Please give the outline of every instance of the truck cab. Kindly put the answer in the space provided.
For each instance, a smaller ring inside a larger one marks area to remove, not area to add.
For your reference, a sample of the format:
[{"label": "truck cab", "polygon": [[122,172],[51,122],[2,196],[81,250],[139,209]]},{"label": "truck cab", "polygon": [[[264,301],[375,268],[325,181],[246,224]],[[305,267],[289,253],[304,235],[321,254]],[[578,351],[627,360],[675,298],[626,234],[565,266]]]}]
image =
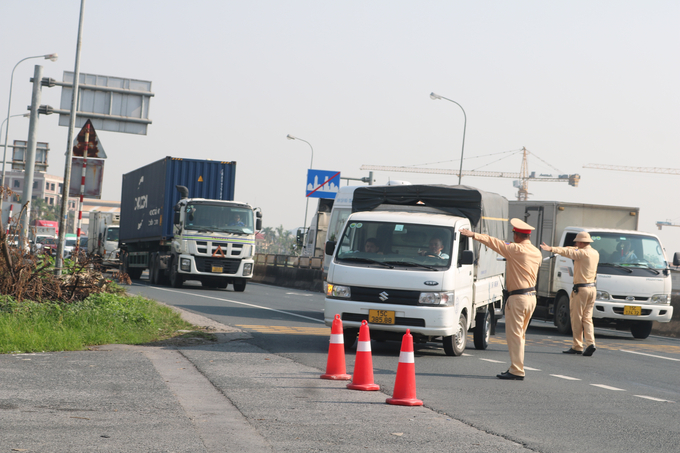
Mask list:
[{"label": "truck cab", "polygon": [[[656,235],[635,231],[599,228],[565,227],[560,242],[561,246],[574,246],[574,239],[580,230],[588,232],[593,240],[591,245],[600,255],[597,273],[597,294],[593,314],[594,325],[607,326],[614,326],[619,330],[630,330],[634,338],[646,338],[651,332],[653,321],[670,322],[673,312],[671,301],[671,278],[669,264],[660,240]],[[560,256],[555,256],[553,287],[552,291],[556,294],[554,306],[555,323],[560,331],[566,333],[571,331],[569,312],[569,295],[573,286],[573,260]]]}]

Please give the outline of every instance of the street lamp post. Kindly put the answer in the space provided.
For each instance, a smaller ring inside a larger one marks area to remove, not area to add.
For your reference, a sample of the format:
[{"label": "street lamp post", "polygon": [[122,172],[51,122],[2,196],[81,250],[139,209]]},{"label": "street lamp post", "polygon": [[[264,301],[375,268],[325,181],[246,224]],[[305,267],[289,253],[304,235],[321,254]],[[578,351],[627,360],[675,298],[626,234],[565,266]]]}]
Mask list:
[{"label": "street lamp post", "polygon": [[[27,57],[19,61],[14,67],[11,74],[7,118],[5,119],[6,123],[5,130],[5,138],[3,155],[2,174],[0,181],[0,186],[4,188],[5,184],[6,164],[6,156],[7,144],[9,136],[8,134],[10,121],[8,120],[12,117],[17,115],[11,115],[11,109],[12,89],[14,72],[18,65],[22,62],[29,59],[40,58],[48,59],[52,61],[57,61],[58,57],[58,53],[49,54]],[[0,210],[2,207],[4,196],[0,198]]]},{"label": "street lamp post", "polygon": [[[313,167],[313,148],[311,144],[307,141],[297,137],[288,134],[286,139],[293,140],[298,140],[302,141],[306,143],[310,146],[311,152],[310,169],[314,168]],[[305,217],[303,227],[303,232],[307,227],[306,223],[307,221],[308,207],[309,197],[305,197],[307,198],[306,202]]]},{"label": "street lamp post", "polygon": [[435,94],[433,91],[430,95],[431,100],[437,100],[444,99],[453,103],[459,106],[463,112],[464,116],[464,127],[462,143],[461,155],[460,160],[459,179],[458,184],[461,185],[462,174],[462,170],[464,150],[465,139],[466,127],[466,115],[465,111],[461,105],[455,101],[442,96]]}]

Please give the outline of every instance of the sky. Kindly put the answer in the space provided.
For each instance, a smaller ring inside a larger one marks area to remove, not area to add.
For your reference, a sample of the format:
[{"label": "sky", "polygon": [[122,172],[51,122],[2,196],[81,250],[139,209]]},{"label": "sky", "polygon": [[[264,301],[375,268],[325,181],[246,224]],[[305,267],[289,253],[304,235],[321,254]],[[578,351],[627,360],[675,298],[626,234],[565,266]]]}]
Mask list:
[{"label": "sky", "polygon": [[[313,158],[313,169],[341,172],[342,177],[368,177],[361,165],[412,166],[458,170],[465,131],[463,169],[519,173],[523,148],[528,149],[528,170],[537,174],[580,174],[578,188],[559,182],[529,181],[529,199],[640,207],[640,230],[658,234],[670,255],[680,250],[680,227],[656,228],[657,220],[680,224],[679,175],[583,168],[587,163],[680,170],[680,3],[674,0],[532,1],[451,0],[447,1],[347,1],[119,0],[85,0],[80,72],[151,81],[150,125],[147,136],[96,131],[107,155],[102,199],[120,201],[121,175],[166,156],[237,161],[236,199],[262,208],[264,226],[294,229],[304,223],[306,175]],[[14,72],[11,114],[22,114],[30,103],[34,64],[43,65],[44,75],[58,80],[75,66],[80,0],[1,0],[0,5],[0,110],[5,118],[12,68],[25,57],[58,52],[59,60],[27,59]],[[51,144],[48,173],[63,176],[69,129],[58,125],[58,116],[40,116],[37,140]],[[513,178],[463,176],[462,183],[516,200]],[[375,171],[376,185],[395,179],[419,183],[458,184],[458,176]],[[28,118],[11,118],[8,141],[27,139]],[[59,107],[61,88],[42,89],[42,104]],[[456,102],[430,99],[431,91]],[[309,200],[308,224],[317,201]],[[286,140],[288,134],[307,141]]]}]

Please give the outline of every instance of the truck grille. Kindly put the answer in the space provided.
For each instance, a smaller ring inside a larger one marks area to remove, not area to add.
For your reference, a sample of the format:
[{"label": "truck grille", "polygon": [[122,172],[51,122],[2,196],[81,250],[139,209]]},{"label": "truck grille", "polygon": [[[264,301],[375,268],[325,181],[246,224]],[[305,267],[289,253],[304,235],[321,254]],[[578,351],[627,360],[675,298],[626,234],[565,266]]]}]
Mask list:
[{"label": "truck grille", "polygon": [[421,293],[418,291],[398,290],[377,288],[355,287],[351,287],[351,299],[354,301],[389,304],[406,305],[418,305],[418,301]]},{"label": "truck grille", "polygon": [[196,267],[198,272],[212,273],[213,266],[222,267],[225,274],[237,274],[241,260],[237,259],[211,258],[195,256]]}]

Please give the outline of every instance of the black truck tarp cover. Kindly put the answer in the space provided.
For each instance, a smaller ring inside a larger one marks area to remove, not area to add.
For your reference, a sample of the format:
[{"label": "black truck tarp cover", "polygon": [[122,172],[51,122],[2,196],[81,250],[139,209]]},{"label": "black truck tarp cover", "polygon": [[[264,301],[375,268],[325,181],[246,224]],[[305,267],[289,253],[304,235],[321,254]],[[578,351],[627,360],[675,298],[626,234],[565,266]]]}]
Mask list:
[{"label": "black truck tarp cover", "polygon": [[[474,232],[486,234],[503,240],[507,237],[509,204],[506,198],[497,194],[462,185],[455,186],[441,185],[395,185],[377,187],[369,186],[357,188],[354,193],[352,204],[352,212],[370,211],[383,204],[414,206],[428,206],[455,216],[465,217],[469,219]],[[474,241],[474,247],[475,253],[489,270],[498,267],[495,263],[495,251],[493,258],[484,253],[480,254],[481,243]]]}]

